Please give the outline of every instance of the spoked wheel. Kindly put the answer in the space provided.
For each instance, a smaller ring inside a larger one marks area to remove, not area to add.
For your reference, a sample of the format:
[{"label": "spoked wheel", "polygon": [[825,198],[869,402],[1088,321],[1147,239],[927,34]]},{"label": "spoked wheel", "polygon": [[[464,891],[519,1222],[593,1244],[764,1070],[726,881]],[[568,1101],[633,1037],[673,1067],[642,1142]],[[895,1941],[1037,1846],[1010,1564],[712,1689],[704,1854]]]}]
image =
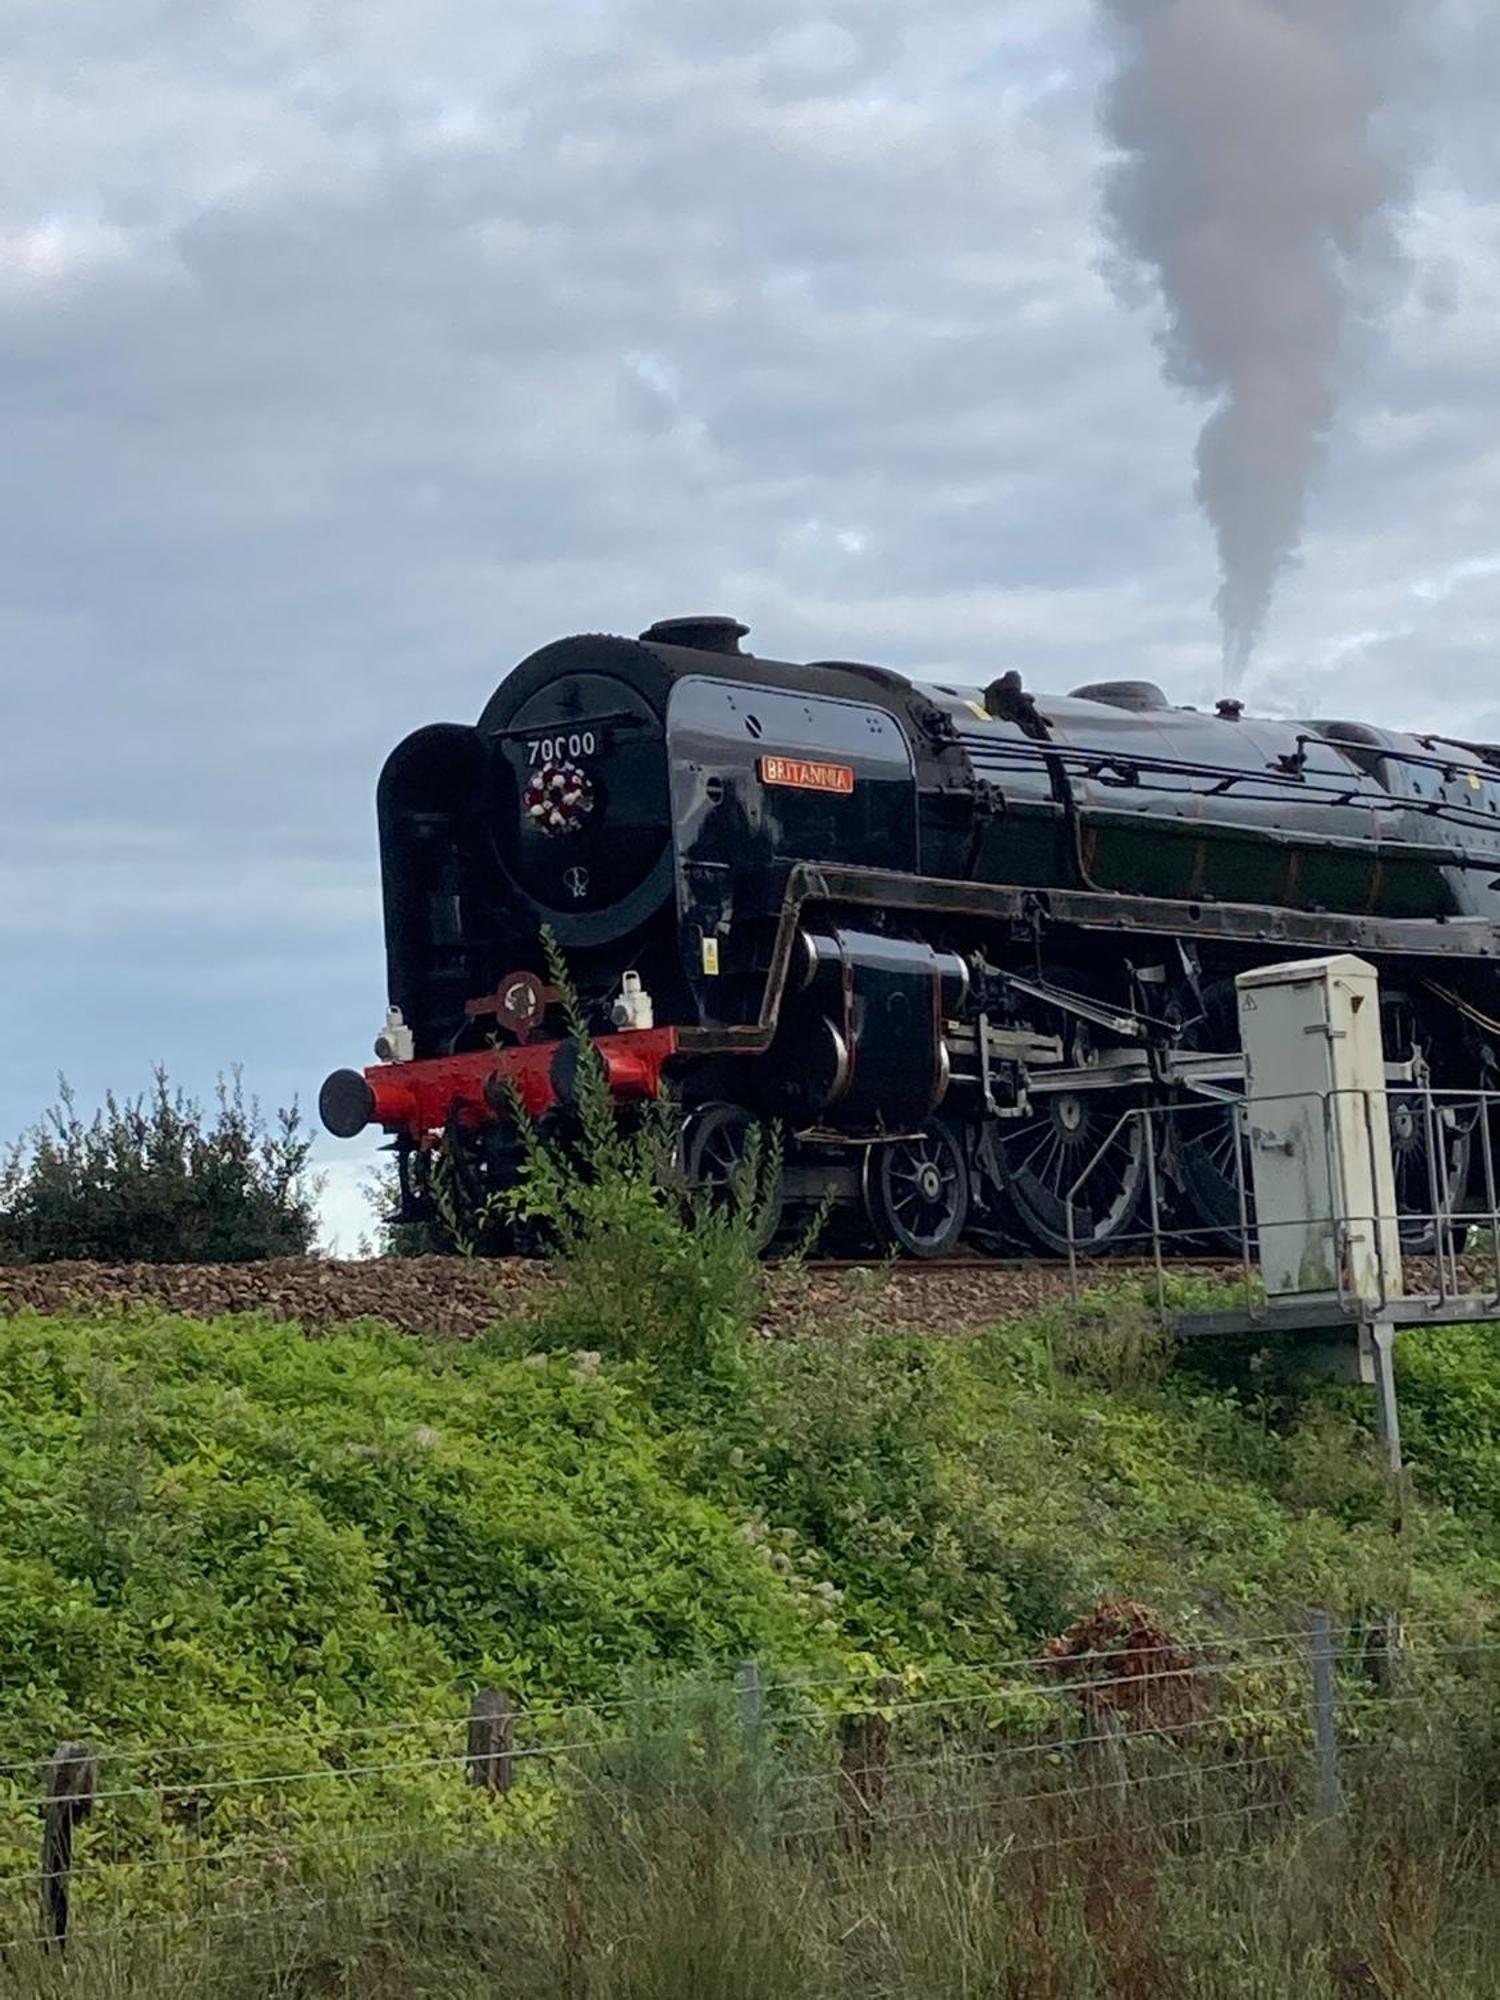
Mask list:
[{"label": "spoked wheel", "polygon": [[682,1171],[689,1190],[706,1198],[713,1207],[743,1213],[751,1225],[754,1247],[761,1253],[768,1249],[780,1226],[783,1204],[783,1179],[779,1160],[773,1160],[772,1136],[762,1122],[743,1106],[720,1102],[701,1106],[688,1115],[681,1141]]},{"label": "spoked wheel", "polygon": [[864,1172],[865,1201],[871,1224],[881,1245],[920,1259],[931,1259],[953,1253],[962,1236],[969,1213],[969,1172],[962,1146],[949,1124],[934,1118],[914,1136],[872,1146],[867,1153]]},{"label": "spoked wheel", "polygon": [[1003,1194],[1012,1222],[1022,1235],[1051,1252],[1066,1252],[1070,1244],[1083,1255],[1097,1255],[1111,1250],[1132,1230],[1147,1190],[1148,1170],[1142,1111],[1118,1091],[1104,1090],[1048,1094],[1029,1118],[998,1130],[994,1146]]},{"label": "spoked wheel", "polygon": [[1254,1227],[1254,1202],[1250,1157],[1245,1137],[1242,1097],[1217,1101],[1186,1100],[1178,1107],[1176,1160],[1179,1183],[1187,1213],[1182,1220],[1193,1246],[1204,1251],[1228,1250],[1240,1254],[1243,1235]]},{"label": "spoked wheel", "polygon": [[[1387,1094],[1395,1195],[1402,1252],[1414,1256],[1434,1256],[1441,1236],[1446,1248],[1462,1240],[1465,1225],[1447,1220],[1461,1204],[1469,1180],[1474,1118],[1440,1099],[1429,1100],[1421,1090],[1405,1091],[1394,1085]],[[1425,1059],[1426,1052],[1412,1005],[1404,993],[1390,991],[1381,997],[1382,1034],[1387,1055],[1394,1063]]]},{"label": "spoked wheel", "polygon": [[[1472,1142],[1472,1124],[1438,1102],[1429,1107],[1420,1094],[1390,1094],[1388,1101],[1396,1203],[1401,1248],[1406,1255],[1427,1256],[1435,1254],[1439,1238],[1438,1215],[1443,1216],[1442,1229],[1445,1242],[1465,1227],[1450,1219],[1467,1183]],[[1437,1157],[1436,1192],[1432,1163],[1435,1150]]]},{"label": "spoked wheel", "polygon": [[[1177,1218],[1193,1248],[1206,1253],[1224,1251],[1241,1255],[1245,1232],[1254,1228],[1254,1205],[1250,1158],[1239,1086],[1234,1086],[1234,1094],[1217,1100],[1188,1095],[1178,1101],[1168,1122],[1179,1200]],[[1182,1048],[1199,1053],[1237,1054],[1241,1048],[1236,990],[1231,980],[1213,980],[1203,992],[1197,1011],[1183,1030]]]}]

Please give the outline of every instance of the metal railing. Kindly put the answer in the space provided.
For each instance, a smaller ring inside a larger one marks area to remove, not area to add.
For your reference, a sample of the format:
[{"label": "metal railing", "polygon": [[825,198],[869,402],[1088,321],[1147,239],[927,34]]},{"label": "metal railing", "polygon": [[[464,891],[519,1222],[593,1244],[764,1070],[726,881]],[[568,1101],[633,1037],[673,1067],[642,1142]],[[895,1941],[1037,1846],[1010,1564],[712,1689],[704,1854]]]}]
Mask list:
[{"label": "metal railing", "polygon": [[[1066,1255],[1073,1292],[1123,1256],[1151,1262],[1163,1311],[1170,1266],[1198,1250],[1206,1263],[1237,1265],[1244,1308],[1251,1315],[1274,1319],[1277,1299],[1268,1296],[1262,1275],[1263,1236],[1275,1231],[1323,1232],[1328,1244],[1326,1299],[1335,1315],[1353,1320],[1424,1300],[1443,1308],[1460,1301],[1500,1313],[1500,1192],[1494,1128],[1500,1113],[1500,1092],[1444,1090],[1416,1081],[1406,1085],[1128,1106],[1111,1125],[1064,1192]],[[1265,1128],[1294,1123],[1300,1144],[1316,1133],[1315,1156],[1305,1160],[1307,1187],[1330,1192],[1329,1205],[1263,1219],[1257,1211],[1251,1155],[1256,1143],[1286,1147]],[[1079,1225],[1090,1196],[1114,1171],[1122,1150],[1144,1170],[1134,1220],[1101,1246]],[[1197,1148],[1200,1174],[1211,1141],[1224,1170],[1218,1192],[1225,1213],[1209,1220],[1191,1188],[1186,1164]],[[1415,1188],[1397,1171],[1395,1119],[1407,1120],[1408,1156],[1423,1163],[1423,1186]],[[1353,1186],[1372,1189],[1370,1198],[1339,1210],[1336,1197]],[[1389,1202],[1381,1201],[1382,1155],[1389,1164]],[[1364,1158],[1350,1157],[1351,1134]]]}]

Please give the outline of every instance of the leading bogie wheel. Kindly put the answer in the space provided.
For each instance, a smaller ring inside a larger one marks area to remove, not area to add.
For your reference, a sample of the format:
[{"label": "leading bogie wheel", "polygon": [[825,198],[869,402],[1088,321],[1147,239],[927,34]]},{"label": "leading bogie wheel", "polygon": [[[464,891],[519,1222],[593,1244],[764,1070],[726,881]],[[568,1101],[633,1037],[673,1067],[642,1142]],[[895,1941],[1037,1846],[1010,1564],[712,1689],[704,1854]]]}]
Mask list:
[{"label": "leading bogie wheel", "polygon": [[718,1209],[738,1211],[750,1221],[755,1248],[762,1253],[770,1246],[782,1221],[783,1179],[770,1130],[745,1107],[724,1101],[699,1105],[685,1120],[681,1143],[681,1166],[688,1190]]},{"label": "leading bogie wheel", "polygon": [[968,1161],[954,1129],[941,1119],[932,1119],[916,1134],[872,1146],[867,1153],[864,1172],[865,1202],[871,1225],[881,1246],[923,1260],[952,1254],[961,1240],[968,1217],[970,1197]]}]

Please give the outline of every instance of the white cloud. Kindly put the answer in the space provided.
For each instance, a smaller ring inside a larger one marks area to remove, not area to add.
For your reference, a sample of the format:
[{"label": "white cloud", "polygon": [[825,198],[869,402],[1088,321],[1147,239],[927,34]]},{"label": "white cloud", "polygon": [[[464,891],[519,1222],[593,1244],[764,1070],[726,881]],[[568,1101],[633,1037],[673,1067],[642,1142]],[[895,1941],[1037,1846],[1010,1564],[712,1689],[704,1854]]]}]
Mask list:
[{"label": "white cloud", "polygon": [[[371,794],[385,750],[419,722],[473,715],[510,662],[555,634],[717,605],[746,619],[763,651],[879,658],[912,670],[987,679],[1002,659],[1042,687],[1137,671],[1198,699],[1216,672],[1212,554],[1190,493],[1197,411],[1161,386],[1147,317],[1123,313],[1101,275],[1092,97],[1103,63],[1085,0],[919,10],[894,0],[767,6],[763,0],[560,0],[197,4],[115,0],[106,11],[15,0],[0,95],[8,168],[0,194],[0,630],[7,700],[0,758],[0,904],[9,966],[0,1024],[0,1131],[18,1128],[66,1067],[82,1089],[138,1083],[161,1054],[197,1088],[238,1057],[267,1101],[312,1093],[326,1068],[361,1059],[383,1002]],[[1474,120],[1486,70],[1443,72],[1442,135],[1410,226],[1415,280],[1365,342],[1300,569],[1284,593],[1250,696],[1400,719],[1425,701],[1455,722],[1490,710],[1499,490],[1491,347],[1500,294],[1500,189]],[[1444,28],[1455,50],[1480,32],[1458,12]]]}]

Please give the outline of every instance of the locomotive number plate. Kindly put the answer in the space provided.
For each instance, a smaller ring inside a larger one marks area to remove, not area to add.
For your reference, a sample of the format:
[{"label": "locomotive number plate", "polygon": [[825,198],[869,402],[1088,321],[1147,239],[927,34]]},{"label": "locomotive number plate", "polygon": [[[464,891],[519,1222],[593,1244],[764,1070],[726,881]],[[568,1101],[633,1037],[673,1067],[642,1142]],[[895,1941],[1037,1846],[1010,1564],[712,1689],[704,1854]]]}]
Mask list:
[{"label": "locomotive number plate", "polygon": [[759,761],[759,775],[764,784],[820,791],[843,795],[851,794],[856,786],[853,766],[781,756],[763,756]]},{"label": "locomotive number plate", "polygon": [[531,738],[525,744],[526,762],[529,769],[593,756],[608,748],[603,730],[595,724],[566,729],[560,728],[553,734]]}]

